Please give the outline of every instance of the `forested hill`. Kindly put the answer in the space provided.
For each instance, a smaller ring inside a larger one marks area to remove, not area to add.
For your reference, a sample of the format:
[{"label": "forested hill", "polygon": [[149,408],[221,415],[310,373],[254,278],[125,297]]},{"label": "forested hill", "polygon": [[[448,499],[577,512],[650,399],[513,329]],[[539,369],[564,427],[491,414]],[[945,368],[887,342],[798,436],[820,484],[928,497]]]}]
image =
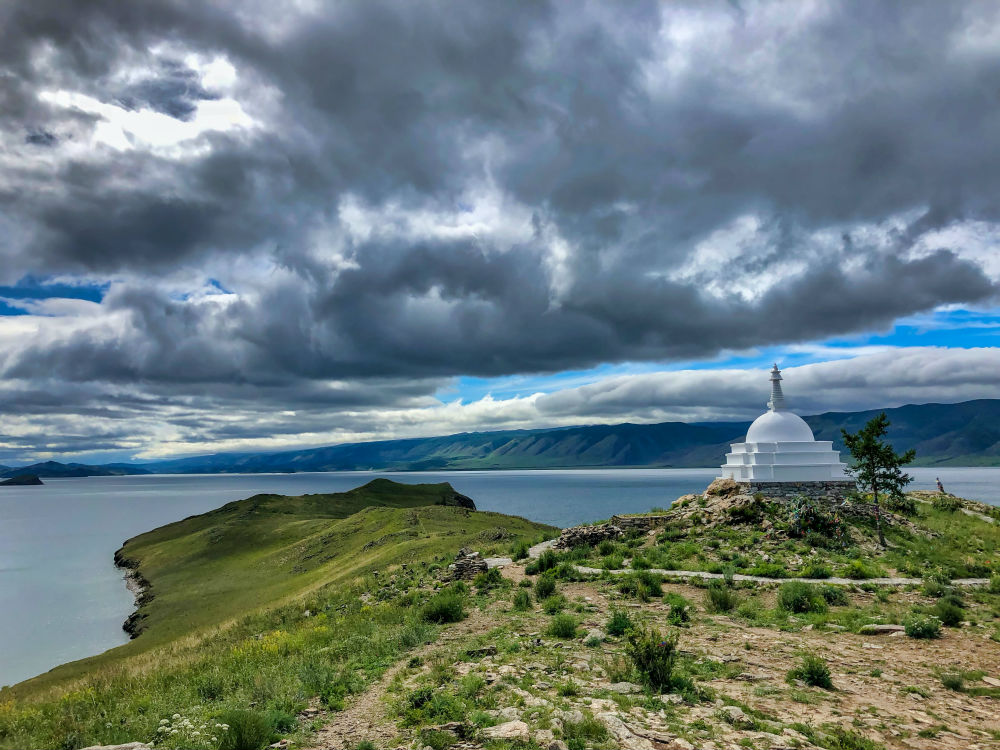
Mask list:
[{"label": "forested hill", "polygon": [[[709,467],[721,464],[730,443],[744,438],[749,422],[670,423],[597,425],[549,429],[465,433],[447,436],[347,444],[312,449],[270,453],[219,454],[152,463],[87,467],[97,473],[235,473],[358,470],[512,469],[606,467]],[[885,410],[891,421],[889,439],[898,450],[917,449],[917,465],[1000,465],[1000,400],[978,400],[955,404],[909,405]],[[832,440],[841,451],[840,428],[855,431],[881,410],[829,413],[805,417],[819,440]],[[60,476],[40,471],[31,470],[41,476]],[[7,469],[7,475],[24,469]]]}]

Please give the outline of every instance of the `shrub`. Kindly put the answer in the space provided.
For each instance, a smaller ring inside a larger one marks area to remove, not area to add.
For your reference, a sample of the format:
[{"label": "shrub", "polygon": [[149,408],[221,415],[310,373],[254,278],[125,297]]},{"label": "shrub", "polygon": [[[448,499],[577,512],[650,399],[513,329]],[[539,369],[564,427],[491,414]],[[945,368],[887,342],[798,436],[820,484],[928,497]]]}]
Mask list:
[{"label": "shrub", "polygon": [[945,597],[936,602],[932,610],[933,614],[939,619],[942,624],[948,627],[957,627],[965,618],[965,613],[961,606],[957,604],[953,598]]},{"label": "shrub", "polygon": [[783,564],[774,562],[759,562],[748,569],[746,572],[749,575],[771,578],[783,578],[788,577],[788,572]]},{"label": "shrub", "polygon": [[911,516],[917,514],[916,502],[913,497],[900,493],[887,495],[883,501],[885,509],[891,512],[903,515]]},{"label": "shrub", "polygon": [[576,618],[568,614],[560,614],[553,617],[548,629],[548,634],[554,637],[565,639],[570,639],[576,637],[578,624]]},{"label": "shrub", "polygon": [[654,629],[632,629],[628,634],[625,646],[625,652],[646,684],[650,687],[661,692],[670,689],[672,674],[677,654],[678,635],[676,631],[665,635]]},{"label": "shrub", "polygon": [[554,551],[550,549],[545,549],[540,555],[536,562],[537,562],[537,571],[541,573],[554,568],[558,565],[558,557]]},{"label": "shrub", "polygon": [[557,614],[565,609],[567,605],[567,601],[564,596],[558,594],[549,597],[542,601],[542,607],[546,614],[553,615]]},{"label": "shrub", "polygon": [[925,595],[932,598],[938,598],[943,596],[948,592],[948,587],[942,582],[933,578],[929,578],[922,583],[922,590]]},{"label": "shrub", "polygon": [[854,580],[864,580],[877,577],[877,572],[867,565],[862,561],[858,559],[854,559],[843,568],[841,573],[842,577],[848,578]]},{"label": "shrub", "polygon": [[941,676],[941,680],[944,687],[951,690],[960,692],[964,690],[964,679],[961,674],[953,673],[948,673]]},{"label": "shrub", "polygon": [[990,577],[988,588],[989,593],[994,594],[1000,594],[1000,574],[995,574]]},{"label": "shrub", "polygon": [[628,613],[623,610],[617,609],[612,609],[610,618],[607,624],[606,629],[609,635],[616,636],[622,636],[634,625]]},{"label": "shrub", "polygon": [[521,588],[516,594],[513,600],[513,608],[518,611],[523,611],[530,610],[532,607],[531,595],[525,590]]},{"label": "shrub", "polygon": [[831,690],[833,685],[828,665],[824,659],[814,654],[804,654],[798,667],[789,671],[787,676],[789,680],[800,680],[808,685]]},{"label": "shrub", "polygon": [[219,740],[219,750],[262,750],[277,739],[275,729],[267,715],[258,712],[247,710],[232,710],[224,713],[219,719],[219,723],[228,725],[228,729],[224,730]]},{"label": "shrub", "polygon": [[934,497],[932,501],[933,507],[938,510],[948,512],[953,512],[958,510],[962,505],[961,500],[953,496],[945,494],[939,494]]},{"label": "shrub", "polygon": [[499,568],[491,568],[476,575],[473,581],[474,586],[481,592],[488,591],[501,585],[504,580]]},{"label": "shrub", "polygon": [[909,637],[917,639],[932,639],[940,637],[941,633],[941,623],[936,617],[915,615],[906,619],[903,624],[906,633]]},{"label": "shrub", "polygon": [[600,542],[597,546],[598,555],[607,556],[612,554],[617,550],[616,545],[612,540],[606,539]]},{"label": "shrub", "polygon": [[835,606],[844,606],[849,604],[849,599],[846,592],[843,587],[831,585],[824,585],[819,588],[819,592],[828,605]]},{"label": "shrub", "polygon": [[520,540],[511,545],[510,551],[511,557],[515,562],[527,558],[529,553],[529,546],[527,542],[523,540]]},{"label": "shrub", "polygon": [[796,537],[803,537],[810,533],[820,534],[837,541],[841,541],[844,536],[844,526],[837,512],[831,512],[816,501],[803,496],[799,496],[793,500],[790,508],[789,527],[789,535]]},{"label": "shrub", "polygon": [[542,576],[536,581],[535,588],[535,592],[536,598],[540,601],[552,596],[556,591],[556,586],[555,579],[551,576]]},{"label": "shrub", "polygon": [[735,591],[728,586],[723,580],[711,580],[707,590],[706,603],[706,608],[711,612],[731,612],[737,605],[739,598]]},{"label": "shrub", "polygon": [[637,598],[642,601],[649,601],[653,596],[662,596],[662,577],[647,570],[643,570],[621,576],[617,587],[623,594]]},{"label": "shrub", "polygon": [[790,581],[781,585],[778,592],[777,602],[779,607],[783,610],[794,613],[823,612],[827,609],[826,601],[815,585],[797,581]]},{"label": "shrub", "polygon": [[671,604],[667,620],[669,624],[679,626],[687,624],[690,620],[689,605]]},{"label": "shrub", "polygon": [[832,577],[832,571],[830,567],[822,563],[813,561],[806,564],[799,573],[800,577],[812,579],[826,579]]},{"label": "shrub", "polygon": [[436,624],[459,622],[466,617],[462,597],[453,591],[444,591],[437,594],[426,603],[421,611],[421,617],[424,621]]}]

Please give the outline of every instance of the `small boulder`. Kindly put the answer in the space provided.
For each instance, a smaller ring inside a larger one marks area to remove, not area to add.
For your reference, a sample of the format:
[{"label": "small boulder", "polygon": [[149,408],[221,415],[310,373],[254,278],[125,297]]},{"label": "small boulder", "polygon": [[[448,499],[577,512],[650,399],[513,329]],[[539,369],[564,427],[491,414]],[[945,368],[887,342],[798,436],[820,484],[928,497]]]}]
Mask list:
[{"label": "small boulder", "polygon": [[726,721],[738,728],[749,728],[753,726],[753,721],[739,706],[723,706],[720,711]]},{"label": "small boulder", "polygon": [[899,632],[905,632],[904,626],[896,624],[869,624],[861,627],[858,632],[863,635],[884,635]]},{"label": "small boulder", "polygon": [[482,732],[483,737],[488,739],[507,740],[519,740],[525,742],[531,741],[529,726],[524,722],[519,720],[515,720],[484,729]]},{"label": "small boulder", "polygon": [[628,682],[619,682],[609,685],[609,690],[621,694],[633,694],[642,692],[642,686]]}]

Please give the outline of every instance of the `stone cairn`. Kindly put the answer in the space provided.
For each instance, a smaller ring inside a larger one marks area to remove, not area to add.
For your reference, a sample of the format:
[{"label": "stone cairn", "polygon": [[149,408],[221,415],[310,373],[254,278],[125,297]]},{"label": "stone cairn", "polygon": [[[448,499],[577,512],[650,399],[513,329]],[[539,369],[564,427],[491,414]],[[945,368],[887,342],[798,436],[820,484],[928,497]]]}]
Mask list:
[{"label": "stone cairn", "polygon": [[456,556],[455,562],[449,565],[450,576],[452,580],[469,579],[474,578],[478,573],[482,573],[488,570],[487,562],[481,557],[477,551],[473,551],[467,548],[461,548]]}]

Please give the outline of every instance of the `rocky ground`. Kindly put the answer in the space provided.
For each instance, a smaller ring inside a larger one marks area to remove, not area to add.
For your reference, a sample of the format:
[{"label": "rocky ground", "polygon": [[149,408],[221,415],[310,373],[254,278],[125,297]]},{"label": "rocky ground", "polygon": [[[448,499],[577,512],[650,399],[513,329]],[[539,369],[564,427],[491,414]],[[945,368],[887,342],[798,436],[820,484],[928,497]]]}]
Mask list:
[{"label": "rocky ground", "polygon": [[[477,747],[714,748],[1000,748],[1000,699],[973,692],[1000,685],[1000,647],[983,627],[948,628],[943,638],[932,641],[913,640],[900,633],[864,635],[805,626],[786,630],[750,626],[731,616],[705,612],[704,591],[684,584],[666,584],[663,592],[683,595],[693,603],[689,625],[681,629],[680,647],[701,695],[650,695],[640,685],[623,679],[622,640],[604,633],[612,608],[623,608],[636,620],[666,631],[671,607],[662,601],[643,603],[625,600],[609,581],[562,583],[558,589],[581,626],[577,639],[560,639],[547,634],[552,618],[537,605],[527,612],[515,611],[510,601],[524,575],[523,563],[502,569],[512,587],[498,591],[497,598],[395,670],[320,733],[316,748],[353,748],[366,739],[378,747]],[[428,695],[459,696],[472,711],[464,717],[434,724],[414,723],[406,708],[423,689]],[[829,664],[834,690],[811,687],[785,677],[803,653],[819,654]],[[968,679],[963,693],[944,687],[941,676],[964,672]]]}]

